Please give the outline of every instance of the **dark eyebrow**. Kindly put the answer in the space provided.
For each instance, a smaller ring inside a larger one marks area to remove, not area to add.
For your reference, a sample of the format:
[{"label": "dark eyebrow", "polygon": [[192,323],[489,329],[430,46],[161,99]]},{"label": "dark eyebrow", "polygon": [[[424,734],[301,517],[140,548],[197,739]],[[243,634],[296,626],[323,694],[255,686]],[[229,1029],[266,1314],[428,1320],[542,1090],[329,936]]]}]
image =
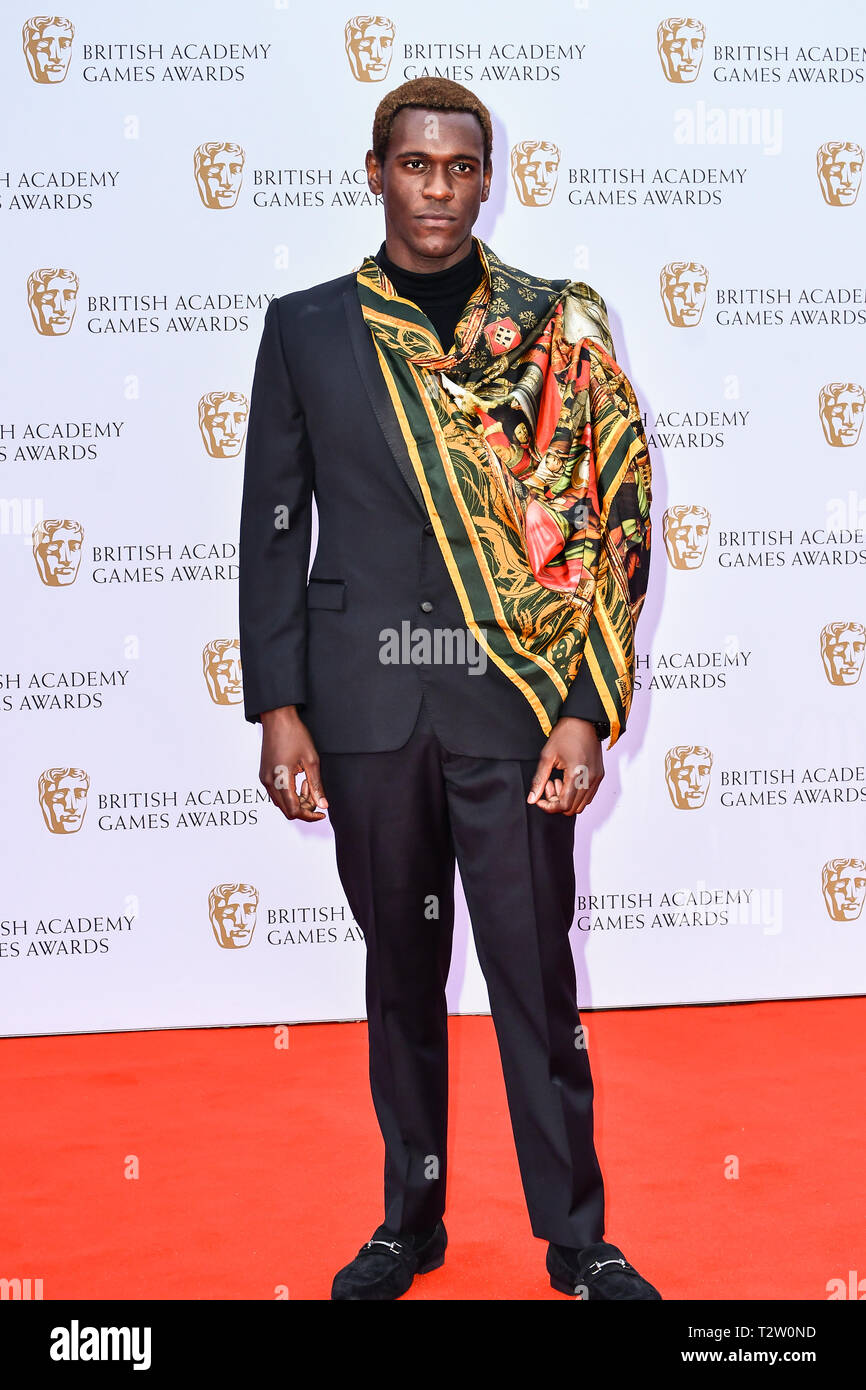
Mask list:
[{"label": "dark eyebrow", "polygon": [[[393,157],[399,159],[406,158],[424,158],[431,157],[429,151],[401,151]],[[470,154],[457,153],[445,157],[451,160],[458,159],[469,161],[481,162],[480,157],[474,154]]]}]

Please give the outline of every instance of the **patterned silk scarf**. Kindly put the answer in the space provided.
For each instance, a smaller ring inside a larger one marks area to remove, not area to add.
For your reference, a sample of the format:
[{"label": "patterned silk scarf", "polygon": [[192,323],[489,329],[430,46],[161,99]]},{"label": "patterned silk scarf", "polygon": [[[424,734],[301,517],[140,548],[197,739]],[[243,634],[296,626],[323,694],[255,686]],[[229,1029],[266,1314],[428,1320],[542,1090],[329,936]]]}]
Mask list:
[{"label": "patterned silk scarf", "polygon": [[485,274],[459,318],[451,351],[445,352],[429,320],[417,305],[401,297],[373,258],[366,256],[356,275],[360,303],[438,543],[457,591],[468,630],[528,701],[547,735],[584,658],[611,723],[610,747],[626,728],[634,684],[634,628],[646,593],[650,548],[651,465],[634,389],[615,360],[603,299],[583,282],[539,280],[501,262],[489,246],[473,236]]}]

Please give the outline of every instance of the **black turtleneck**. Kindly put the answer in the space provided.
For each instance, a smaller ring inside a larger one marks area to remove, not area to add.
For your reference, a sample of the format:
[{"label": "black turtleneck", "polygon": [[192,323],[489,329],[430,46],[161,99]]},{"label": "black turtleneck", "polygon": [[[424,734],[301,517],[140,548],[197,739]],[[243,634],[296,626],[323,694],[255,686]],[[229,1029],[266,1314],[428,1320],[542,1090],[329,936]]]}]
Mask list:
[{"label": "black turtleneck", "polygon": [[483,270],[474,240],[468,254],[454,265],[438,271],[420,272],[409,270],[395,264],[387,255],[384,242],[373,258],[391,281],[398,294],[418,305],[431,322],[436,331],[445,352],[452,346],[457,323],[468,300],[483,277]]}]

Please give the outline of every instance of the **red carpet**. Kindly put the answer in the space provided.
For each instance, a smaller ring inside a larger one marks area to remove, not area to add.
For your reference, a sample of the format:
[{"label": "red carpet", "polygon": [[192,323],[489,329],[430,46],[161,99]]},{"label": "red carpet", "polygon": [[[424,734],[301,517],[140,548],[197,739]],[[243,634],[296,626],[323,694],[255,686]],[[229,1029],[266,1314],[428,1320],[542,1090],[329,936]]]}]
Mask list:
[{"label": "red carpet", "polygon": [[[292,1026],[287,1050],[276,1050],[272,1028],[185,1030],[3,1041],[1,1165],[4,1190],[0,1277],[42,1278],[45,1299],[273,1299],[282,1285],[291,1299],[328,1299],[332,1274],[353,1255],[381,1219],[381,1145],[367,1086],[365,1024]],[[866,1276],[863,1080],[866,1059],[866,1000],[835,1000],[585,1014],[596,1087],[596,1135],[607,1186],[608,1235],[668,1299],[826,1299],[828,1279]],[[417,1280],[406,1299],[565,1300],[548,1287],[543,1244],[529,1233],[490,1019],[451,1018],[452,1088],[448,1254],[443,1268]],[[725,1178],[732,1157],[738,1161],[739,1178]],[[124,1176],[137,1158],[139,1177]]]}]

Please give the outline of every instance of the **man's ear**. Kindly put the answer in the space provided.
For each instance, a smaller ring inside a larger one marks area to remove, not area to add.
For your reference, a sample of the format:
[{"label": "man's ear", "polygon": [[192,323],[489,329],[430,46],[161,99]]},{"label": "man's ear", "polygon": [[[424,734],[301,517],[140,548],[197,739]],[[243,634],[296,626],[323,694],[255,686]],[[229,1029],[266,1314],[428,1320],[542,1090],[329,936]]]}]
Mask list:
[{"label": "man's ear", "polygon": [[382,168],[373,151],[369,149],[365,157],[365,165],[370,191],[377,195],[382,195]]},{"label": "man's ear", "polygon": [[489,195],[490,186],[492,178],[493,166],[491,161],[484,173],[484,179],[482,187],[481,201],[486,201]]}]

